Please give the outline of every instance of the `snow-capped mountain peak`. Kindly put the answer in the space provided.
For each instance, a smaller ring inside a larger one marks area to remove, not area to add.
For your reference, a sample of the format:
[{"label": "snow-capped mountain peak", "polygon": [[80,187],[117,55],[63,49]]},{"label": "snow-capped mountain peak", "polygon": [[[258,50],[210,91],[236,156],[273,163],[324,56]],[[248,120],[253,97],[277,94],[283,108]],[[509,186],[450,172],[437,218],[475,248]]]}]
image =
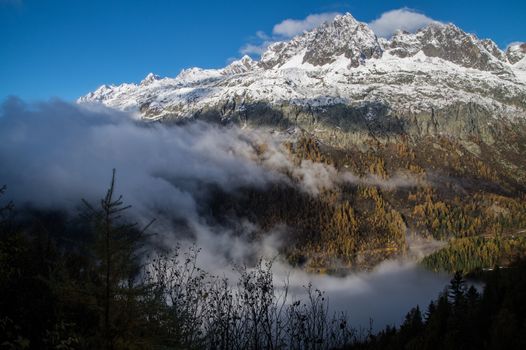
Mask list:
[{"label": "snow-capped mountain peak", "polygon": [[331,21],[325,23],[313,30],[302,34],[289,41],[279,42],[272,44],[262,56],[259,65],[267,69],[281,66],[294,57],[300,56],[302,63],[307,63],[316,66],[320,66],[334,62],[339,56],[343,55],[350,60],[350,65],[354,67],[364,63],[366,59],[380,57],[382,52],[380,45],[374,33],[367,25],[356,20],[350,13],[343,15],[337,16]]},{"label": "snow-capped mountain peak", "polygon": [[204,69],[196,67],[192,68],[184,69],[176,76],[175,81],[182,85],[194,83],[211,79],[221,78],[221,71],[216,69]]},{"label": "snow-capped mountain peak", "polygon": [[159,80],[161,79],[160,76],[157,75],[153,73],[149,73],[141,82],[140,84],[141,86],[145,86],[150,84],[157,80]]},{"label": "snow-capped mountain peak", "polygon": [[437,22],[432,22],[415,33],[397,32],[388,43],[388,48],[392,49],[391,53],[402,58],[415,55],[421,51],[428,57],[437,57],[461,66],[468,68],[473,68],[485,71],[505,70],[506,56],[497,46],[494,42],[488,39],[480,40],[472,34],[467,33],[452,23],[444,24]]},{"label": "snow-capped mountain peak", "polygon": [[255,68],[257,66],[257,62],[253,60],[250,56],[246,55],[244,55],[241,59],[233,61],[226,67],[222,70],[223,75],[227,75],[238,74],[243,73]]},{"label": "snow-capped mountain peak", "polygon": [[399,31],[390,39],[378,38],[366,24],[358,21],[351,14],[345,14],[291,39],[271,44],[258,62],[247,55],[220,69],[191,68],[182,70],[177,77],[160,79],[151,73],[139,84],[105,85],[81,98],[79,102],[99,102],[114,108],[135,111],[150,119],[191,117],[205,113],[218,113],[223,118],[240,113],[252,105],[263,105],[275,108],[291,105],[308,110],[338,105],[348,108],[365,105],[382,106],[401,115],[418,113],[433,114],[460,104],[475,105],[493,115],[514,118],[526,116],[526,48],[524,44],[513,45],[504,54],[491,39],[481,40],[452,24],[432,23],[414,33]]}]

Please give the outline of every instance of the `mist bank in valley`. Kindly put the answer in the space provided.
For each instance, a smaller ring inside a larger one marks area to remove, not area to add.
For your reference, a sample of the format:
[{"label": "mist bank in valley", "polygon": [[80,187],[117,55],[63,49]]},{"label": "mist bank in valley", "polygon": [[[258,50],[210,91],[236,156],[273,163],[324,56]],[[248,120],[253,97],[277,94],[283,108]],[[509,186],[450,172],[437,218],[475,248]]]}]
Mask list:
[{"label": "mist bank in valley", "polygon": [[[1,201],[13,200],[17,211],[36,218],[29,231],[39,232],[42,226],[48,233],[61,226],[61,222],[46,226],[55,218],[45,213],[65,212],[55,217],[66,221],[64,232],[68,234],[69,225],[75,221],[82,198],[96,206],[104,194],[113,168],[117,169],[115,194],[123,194],[124,202],[133,206],[122,215],[142,226],[155,217],[156,221],[149,229],[148,243],[140,256],[145,266],[154,266],[154,258],[159,251],[168,255],[197,247],[195,266],[199,280],[186,280],[177,288],[198,288],[177,306],[186,310],[197,295],[205,301],[196,310],[212,305],[209,296],[233,296],[242,315],[259,294],[274,306],[281,306],[290,312],[284,319],[295,322],[307,317],[322,316],[322,320],[311,319],[313,324],[324,325],[327,333],[335,327],[355,341],[387,326],[403,324],[405,312],[417,304],[422,310],[442,291],[451,276],[426,271],[414,261],[444,246],[444,242],[423,236],[395,211],[397,201],[419,196],[411,192],[416,188],[426,187],[427,200],[436,196],[423,172],[386,171],[386,164],[379,158],[358,159],[365,171],[355,172],[349,157],[329,159],[314,139],[304,139],[298,130],[292,133],[261,129],[255,130],[195,122],[169,126],[135,120],[128,114],[93,106],[85,107],[58,101],[30,105],[12,98],[2,106],[0,117],[0,138],[5,141],[0,148],[0,182],[9,186]],[[335,224],[327,228],[357,242],[371,238],[372,244],[349,248],[348,254],[358,261],[368,259],[368,255],[380,253],[368,266],[368,271],[355,272],[343,258],[341,248],[352,241],[336,236],[320,235],[320,246],[314,248],[311,242],[298,240],[298,234],[311,233],[326,222]],[[312,265],[292,259],[282,253],[293,245],[311,252]],[[295,221],[286,220],[291,215],[307,222],[318,215],[320,220],[295,232]],[[325,274],[320,254],[330,255],[330,263],[337,267],[334,274]],[[159,287],[162,301],[169,294],[155,274],[145,279]],[[174,283],[186,276],[179,265],[168,280]],[[244,288],[253,284],[258,294],[243,300]],[[390,233],[399,233],[401,247],[390,245]],[[435,215],[433,206],[425,201],[420,210]],[[261,270],[261,261],[273,261],[272,271]],[[394,252],[390,259],[382,262],[384,251]],[[314,314],[306,310],[312,302],[317,303]],[[347,344],[348,339],[339,338],[331,344]],[[299,342],[316,341],[299,335]],[[275,214],[272,208],[285,213],[284,217]],[[289,334],[280,339],[291,340],[295,335]],[[184,264],[188,255],[182,254],[180,263]],[[385,233],[388,245],[379,240]],[[328,345],[331,334],[323,333]],[[444,211],[445,204],[436,207]],[[220,289],[217,283],[226,283]]]},{"label": "mist bank in valley", "polygon": [[[116,191],[123,194],[127,204],[131,204],[130,216],[142,224],[157,218],[153,226],[155,243],[169,248],[179,244],[186,246],[194,244],[200,248],[199,265],[213,274],[236,278],[231,264],[253,264],[261,258],[275,259],[289,242],[287,225],[278,225],[264,230],[248,218],[233,216],[228,221],[218,222],[209,218],[207,206],[211,196],[216,194],[234,196],[247,187],[262,191],[276,185],[296,188],[307,196],[317,197],[321,192],[343,184],[378,186],[384,188],[413,186],[420,180],[404,175],[383,178],[376,175],[358,176],[349,171],[336,169],[333,165],[322,162],[294,159],[285,145],[297,136],[284,132],[242,129],[235,126],[224,127],[198,122],[168,126],[138,121],[127,114],[99,107],[86,107],[59,101],[31,104],[12,98],[2,105],[0,120],[0,138],[5,141],[0,150],[0,180],[10,186],[6,196],[22,208],[26,206],[44,210],[64,210],[74,216],[82,198],[96,203],[103,193],[113,167],[117,169]],[[399,322],[401,313],[416,301],[424,301],[435,295],[445,282],[444,277],[423,272],[412,263],[399,264],[392,262],[382,265],[371,274],[359,274],[344,278],[309,274],[301,269],[291,267],[281,256],[275,264],[276,281],[288,279],[294,292],[299,295],[310,281],[334,300],[334,310],[345,309],[355,316],[356,323],[366,327],[370,316],[378,320],[377,326]],[[371,297],[375,300],[388,300],[396,296],[398,306],[382,315],[380,307],[370,315],[363,302]]]},{"label": "mist bank in valley", "polygon": [[[235,262],[256,261],[258,257],[281,254],[289,264],[312,271],[347,269],[371,269],[383,261],[403,256],[420,258],[442,247],[444,241],[454,237],[471,237],[499,232],[510,238],[526,224],[526,213],[520,192],[512,194],[498,179],[490,165],[461,151],[451,140],[439,139],[426,141],[416,149],[407,140],[388,144],[366,144],[363,149],[336,149],[321,143],[316,137],[300,129],[281,130],[240,128],[235,125],[221,125],[189,120],[176,125],[138,120],[131,115],[96,105],[77,105],[58,100],[29,104],[12,97],[0,109],[0,137],[5,141],[0,149],[0,182],[9,186],[7,198],[15,201],[18,206],[46,210],[62,210],[74,215],[82,197],[91,202],[98,199],[113,167],[117,169],[117,189],[132,206],[129,214],[143,225],[155,217],[156,244],[171,246],[182,240],[194,242],[226,260]],[[503,261],[507,258],[493,249],[491,256],[476,264],[478,268],[487,267],[488,262]],[[439,270],[452,253],[465,255],[464,248],[432,261],[431,268]],[[505,252],[514,252],[525,242],[514,240]],[[465,261],[467,257],[461,256],[454,261]]]},{"label": "mist bank in valley", "polygon": [[[0,149],[0,180],[9,186],[8,196],[20,206],[29,205],[36,208],[74,211],[82,197],[91,202],[99,197],[112,169],[117,169],[117,190],[126,196],[126,202],[132,205],[131,213],[143,223],[155,217],[160,235],[169,245],[181,237],[190,236],[207,246],[211,236],[220,249],[229,250],[221,244],[222,240],[230,242],[253,236],[260,228],[246,217],[236,217],[220,224],[209,218],[209,207],[212,196],[237,195],[247,188],[263,192],[275,185],[297,189],[308,197],[343,184],[380,186],[388,188],[414,186],[417,180],[406,176],[395,176],[387,179],[372,175],[361,177],[347,171],[337,171],[333,165],[306,159],[299,161],[294,159],[285,145],[298,136],[263,129],[259,130],[241,129],[235,126],[225,127],[199,122],[168,126],[158,123],[145,123],[134,119],[131,115],[97,106],[81,106],[57,100],[32,104],[13,98],[2,104],[0,122],[0,138],[5,141]],[[286,225],[266,229],[273,245],[279,244],[279,234],[287,230]],[[240,249],[234,249],[226,255],[236,255]],[[229,238],[221,238],[226,233]]]}]

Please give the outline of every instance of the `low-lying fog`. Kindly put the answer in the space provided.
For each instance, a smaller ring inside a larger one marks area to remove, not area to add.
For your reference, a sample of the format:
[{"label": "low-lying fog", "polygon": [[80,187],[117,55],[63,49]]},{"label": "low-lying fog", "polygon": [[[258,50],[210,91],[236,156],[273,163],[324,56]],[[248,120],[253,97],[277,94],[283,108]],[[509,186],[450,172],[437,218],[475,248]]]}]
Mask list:
[{"label": "low-lying fog", "polygon": [[335,312],[346,312],[353,327],[368,330],[371,319],[373,331],[381,330],[387,325],[397,325],[401,323],[409,310],[418,304],[423,313],[431,300],[435,299],[448,283],[451,276],[431,272],[424,269],[411,262],[388,261],[383,263],[370,273],[360,273],[352,274],[343,278],[320,275],[314,275],[297,272],[291,274],[291,285],[295,286],[297,291],[303,291],[300,287],[307,280],[311,281],[314,286],[325,291],[329,301],[330,309]]},{"label": "low-lying fog", "polygon": [[[262,188],[276,181],[291,182],[284,172],[291,174],[300,188],[314,196],[321,190],[346,181],[389,186],[406,185],[410,178],[383,184],[374,179],[361,179],[350,173],[339,173],[332,167],[305,161],[296,167],[280,145],[286,136],[264,131],[245,130],[235,127],[222,127],[199,123],[167,127],[157,123],[145,125],[127,114],[93,106],[88,107],[57,101],[29,105],[13,97],[0,108],[0,183],[8,186],[8,199],[13,199],[19,208],[26,204],[45,209],[73,209],[79,206],[81,197],[94,202],[105,193],[113,168],[117,168],[117,193],[123,194],[125,202],[133,205],[132,216],[144,222],[157,217],[157,239],[167,246],[174,245],[182,240],[181,233],[172,225],[173,219],[185,221],[197,246],[203,248],[198,264],[215,275],[232,275],[231,263],[241,263],[259,256],[275,257],[281,245],[286,227],[277,227],[261,242],[250,242],[244,238],[254,229],[254,224],[241,219],[235,237],[230,228],[210,226],[200,213],[207,186],[216,186],[227,192],[234,192],[245,185]],[[354,327],[368,328],[370,319],[374,320],[373,329],[401,322],[409,309],[418,304],[425,310],[428,304],[447,284],[449,277],[422,270],[412,262],[386,262],[371,272],[354,274],[344,277],[311,274],[298,270],[278,261],[274,267],[276,284],[288,278],[293,294],[303,295],[303,287],[312,281],[313,286],[326,292],[332,310],[347,312]],[[262,143],[268,145],[263,151],[257,147]]]}]

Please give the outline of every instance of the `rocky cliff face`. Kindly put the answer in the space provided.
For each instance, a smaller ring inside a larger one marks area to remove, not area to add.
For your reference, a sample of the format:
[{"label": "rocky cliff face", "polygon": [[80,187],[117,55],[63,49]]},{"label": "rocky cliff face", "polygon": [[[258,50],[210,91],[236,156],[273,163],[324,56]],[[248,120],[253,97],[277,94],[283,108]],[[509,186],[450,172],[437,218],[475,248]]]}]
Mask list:
[{"label": "rocky cliff face", "polygon": [[452,24],[447,24],[433,23],[413,34],[398,32],[387,45],[393,54],[402,57],[414,56],[421,51],[427,57],[437,57],[460,66],[468,68],[472,68],[484,71],[497,71],[495,72],[507,71],[505,54],[500,50],[494,42],[488,39],[484,40],[477,39],[474,35],[463,32],[461,29]]},{"label": "rocky cliff face", "polygon": [[351,67],[356,67],[362,64],[368,59],[381,57],[382,50],[374,33],[366,24],[359,22],[349,14],[341,16],[337,16],[334,21],[325,23],[316,29],[298,36],[287,42],[279,42],[271,45],[263,55],[259,64],[262,67],[267,69],[277,67],[285,64],[292,59],[299,57],[302,64],[310,64],[314,66],[321,66],[334,63],[340,55],[348,58]]},{"label": "rocky cliff face", "polygon": [[516,43],[518,44],[511,45],[508,48],[506,52],[506,56],[510,63],[515,64],[522,60],[526,57],[526,43]]}]

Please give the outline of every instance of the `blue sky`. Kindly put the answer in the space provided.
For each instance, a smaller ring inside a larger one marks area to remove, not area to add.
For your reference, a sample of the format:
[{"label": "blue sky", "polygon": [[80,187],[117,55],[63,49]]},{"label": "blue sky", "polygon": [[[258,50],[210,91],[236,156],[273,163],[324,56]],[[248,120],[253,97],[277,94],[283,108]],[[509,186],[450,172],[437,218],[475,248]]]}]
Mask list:
[{"label": "blue sky", "polygon": [[71,101],[105,83],[139,82],[149,71],[164,76],[176,76],[182,68],[197,66],[209,68],[222,67],[235,57],[239,57],[248,44],[256,46],[284,34],[274,27],[287,19],[305,19],[308,15],[349,11],[360,21],[371,22],[390,10],[408,8],[435,20],[454,23],[465,30],[495,40],[502,49],[514,41],[526,41],[526,0],[477,1],[448,0],[434,1],[306,1],[267,0],[263,1],[170,1],[150,0],[138,1],[104,0],[0,0],[0,101],[11,94],[32,101],[57,97]]}]

